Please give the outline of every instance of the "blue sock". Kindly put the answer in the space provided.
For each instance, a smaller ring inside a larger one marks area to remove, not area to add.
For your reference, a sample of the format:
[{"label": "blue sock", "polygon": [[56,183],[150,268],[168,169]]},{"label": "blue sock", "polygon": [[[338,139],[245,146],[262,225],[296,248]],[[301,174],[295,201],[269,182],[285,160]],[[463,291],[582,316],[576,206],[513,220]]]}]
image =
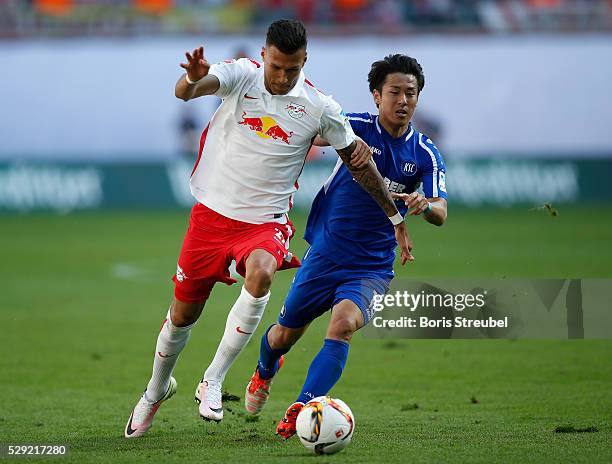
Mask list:
[{"label": "blue sock", "polygon": [[323,347],[312,361],[302,391],[296,401],[305,403],[318,396],[326,395],[339,379],[343,371],[348,356],[349,344],[343,341],[329,339],[325,339]]},{"label": "blue sock", "polygon": [[272,349],[269,344],[268,339],[268,331],[276,324],[272,324],[262,337],[260,347],[260,357],[258,361],[258,368],[261,379],[269,379],[273,377],[278,369],[279,360],[282,355],[287,353],[290,349]]}]

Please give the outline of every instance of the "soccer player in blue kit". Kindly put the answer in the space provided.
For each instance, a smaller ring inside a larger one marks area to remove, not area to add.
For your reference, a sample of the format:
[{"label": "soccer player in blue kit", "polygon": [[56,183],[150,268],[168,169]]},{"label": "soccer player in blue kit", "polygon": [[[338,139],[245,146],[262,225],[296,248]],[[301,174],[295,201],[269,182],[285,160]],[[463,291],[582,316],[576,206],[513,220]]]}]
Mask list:
[{"label": "soccer player in blue kit", "polygon": [[[393,268],[396,244],[393,226],[378,205],[354,180],[340,159],[330,176],[316,196],[307,223],[305,238],[310,245],[287,296],[277,323],[271,326],[262,337],[258,365],[246,389],[245,404],[248,413],[258,414],[268,400],[272,378],[283,363],[283,356],[301,336],[313,320],[331,308],[332,313],[323,346],[311,363],[302,391],[277,426],[276,433],[286,439],[295,434],[296,418],[304,404],[314,397],[325,395],[340,378],[348,356],[349,342],[354,332],[368,323],[373,313],[372,302],[374,295],[385,294],[394,275]],[[373,160],[394,198],[401,214],[422,215],[427,222],[441,227],[447,217],[447,196],[445,184],[445,164],[436,146],[427,136],[418,132],[410,123],[424,84],[424,73],[416,59],[396,53],[372,64],[368,77],[369,87],[379,111],[378,115],[367,113],[346,114],[354,131],[371,147]],[[326,145],[324,140],[318,139],[315,144]],[[416,192],[422,183],[423,194]]]}]

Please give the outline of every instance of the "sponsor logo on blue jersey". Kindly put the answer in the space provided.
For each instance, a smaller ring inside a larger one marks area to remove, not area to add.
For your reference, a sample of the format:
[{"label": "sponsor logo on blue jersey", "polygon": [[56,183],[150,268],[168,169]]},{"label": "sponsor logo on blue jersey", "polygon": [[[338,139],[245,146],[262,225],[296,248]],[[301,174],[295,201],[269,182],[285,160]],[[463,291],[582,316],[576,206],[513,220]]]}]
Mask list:
[{"label": "sponsor logo on blue jersey", "polygon": [[405,185],[397,182],[393,181],[386,177],[383,178],[384,182],[390,192],[398,193],[402,193],[405,191],[406,187]]}]

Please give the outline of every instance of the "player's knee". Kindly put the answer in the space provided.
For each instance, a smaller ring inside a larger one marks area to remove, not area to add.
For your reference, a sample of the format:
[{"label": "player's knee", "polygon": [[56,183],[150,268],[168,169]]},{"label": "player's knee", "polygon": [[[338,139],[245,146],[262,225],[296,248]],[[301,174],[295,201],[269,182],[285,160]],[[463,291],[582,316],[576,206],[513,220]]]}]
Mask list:
[{"label": "player's knee", "polygon": [[246,261],[246,280],[255,283],[270,285],[277,267],[276,258],[268,252],[264,250],[254,250],[249,256]]},{"label": "player's knee", "polygon": [[327,338],[338,340],[342,340],[348,342],[350,341],[354,333],[358,328],[358,322],[354,318],[346,317],[341,317],[332,320],[329,327],[327,334]]},{"label": "player's knee", "polygon": [[274,275],[275,271],[273,267],[264,265],[255,264],[250,268],[248,270],[246,278],[246,282],[252,286],[256,287],[257,289],[261,289],[267,292],[271,285]]}]

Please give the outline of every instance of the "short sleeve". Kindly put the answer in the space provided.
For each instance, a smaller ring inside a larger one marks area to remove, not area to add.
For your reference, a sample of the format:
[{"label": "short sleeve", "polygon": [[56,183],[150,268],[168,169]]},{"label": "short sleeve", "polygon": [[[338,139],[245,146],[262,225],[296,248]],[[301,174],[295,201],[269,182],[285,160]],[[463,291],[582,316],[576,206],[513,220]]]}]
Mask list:
[{"label": "short sleeve", "polygon": [[432,140],[419,133],[419,145],[423,151],[421,155],[424,159],[423,164],[424,166],[422,174],[423,192],[426,198],[441,198],[448,199],[446,188],[446,170],[444,161],[438,149]]},{"label": "short sleeve", "polygon": [[209,74],[214,75],[220,80],[220,86],[215,95],[221,98],[225,98],[231,94],[238,86],[242,79],[248,71],[249,61],[245,59],[241,59],[237,60],[228,60],[214,64],[210,67]]},{"label": "short sleeve", "polygon": [[328,98],[320,120],[319,134],[335,149],[338,150],[348,147],[356,138],[348,119],[341,109],[340,105],[331,98]]},{"label": "short sleeve", "polygon": [[347,113],[346,115],[349,122],[355,134],[363,139],[368,129],[372,125],[373,121],[372,115],[369,113]]}]

